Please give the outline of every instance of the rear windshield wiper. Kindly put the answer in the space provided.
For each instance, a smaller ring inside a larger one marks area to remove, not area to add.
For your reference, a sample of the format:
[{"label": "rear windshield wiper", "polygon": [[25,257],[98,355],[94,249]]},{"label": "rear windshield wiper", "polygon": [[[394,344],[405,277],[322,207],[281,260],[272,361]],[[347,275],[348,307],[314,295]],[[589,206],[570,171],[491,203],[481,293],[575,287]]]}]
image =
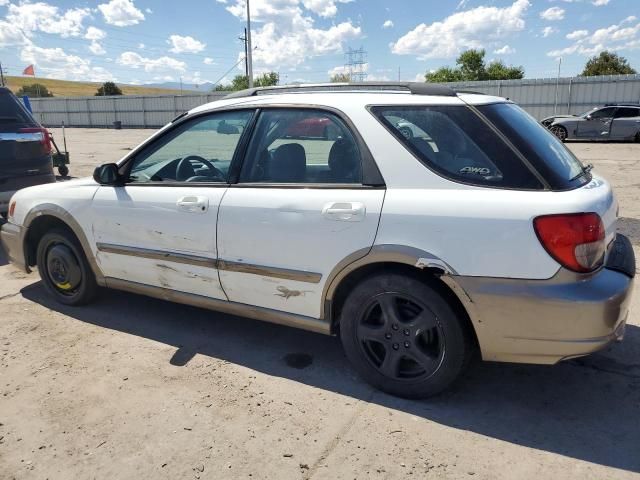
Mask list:
[{"label": "rear windshield wiper", "polygon": [[582,166],[581,172],[572,178],[571,179],[570,181],[573,181],[589,173],[594,168],[592,164],[589,164]]}]

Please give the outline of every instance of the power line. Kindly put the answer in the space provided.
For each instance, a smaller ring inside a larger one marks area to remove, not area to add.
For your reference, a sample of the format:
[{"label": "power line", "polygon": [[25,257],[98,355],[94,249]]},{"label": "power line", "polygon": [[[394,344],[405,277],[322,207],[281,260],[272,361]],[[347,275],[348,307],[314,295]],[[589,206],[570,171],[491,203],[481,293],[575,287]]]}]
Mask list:
[{"label": "power line", "polygon": [[367,52],[361,47],[354,51],[350,46],[345,55],[347,61],[344,68],[347,70],[351,82],[361,82],[366,80],[367,76],[366,67],[365,68]]}]

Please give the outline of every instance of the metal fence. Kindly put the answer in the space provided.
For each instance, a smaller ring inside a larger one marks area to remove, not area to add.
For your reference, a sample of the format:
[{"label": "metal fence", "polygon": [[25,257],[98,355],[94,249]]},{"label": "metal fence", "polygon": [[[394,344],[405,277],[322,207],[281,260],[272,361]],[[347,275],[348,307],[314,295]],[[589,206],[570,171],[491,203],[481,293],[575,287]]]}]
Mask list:
[{"label": "metal fence", "polygon": [[217,100],[225,96],[225,92],[213,92],[208,94],[139,96],[138,95],[46,98],[38,98],[30,99],[34,115],[41,124],[51,127],[63,125],[77,127],[113,127],[114,122],[121,122],[122,128],[155,128],[165,125],[182,112],[189,110],[203,104]]},{"label": "metal fence", "polygon": [[575,77],[555,79],[532,79],[474,82],[455,82],[447,85],[457,89],[470,90],[492,95],[508,98],[517,103],[539,120],[545,117],[556,114],[579,114],[597,106],[601,106],[608,103],[640,103],[640,75],[621,75],[619,76]]},{"label": "metal fence", "polygon": [[[580,77],[553,79],[534,79],[451,83],[447,85],[457,89],[468,90],[509,98],[519,104],[537,119],[556,114],[576,114],[607,103],[640,103],[640,75],[624,75],[620,76]],[[58,126],[62,125],[80,127],[112,127],[114,122],[119,121],[124,128],[156,128],[164,125],[181,113],[195,107],[222,98],[226,93],[211,92],[207,94],[185,95],[78,97],[32,99],[31,102],[35,117],[45,126]]]}]

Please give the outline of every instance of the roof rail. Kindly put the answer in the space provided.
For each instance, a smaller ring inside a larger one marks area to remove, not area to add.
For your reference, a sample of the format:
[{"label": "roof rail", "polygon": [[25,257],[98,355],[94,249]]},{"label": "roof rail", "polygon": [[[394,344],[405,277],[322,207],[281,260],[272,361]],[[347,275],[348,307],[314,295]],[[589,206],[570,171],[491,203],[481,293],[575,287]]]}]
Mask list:
[{"label": "roof rail", "polygon": [[448,96],[456,96],[456,92],[450,88],[442,85],[419,82],[375,82],[332,83],[291,85],[252,88],[239,91],[230,94],[223,98],[238,98],[269,94],[302,92],[306,91],[325,92],[345,92],[363,91],[367,92],[376,91],[406,91],[412,94],[417,95]]}]

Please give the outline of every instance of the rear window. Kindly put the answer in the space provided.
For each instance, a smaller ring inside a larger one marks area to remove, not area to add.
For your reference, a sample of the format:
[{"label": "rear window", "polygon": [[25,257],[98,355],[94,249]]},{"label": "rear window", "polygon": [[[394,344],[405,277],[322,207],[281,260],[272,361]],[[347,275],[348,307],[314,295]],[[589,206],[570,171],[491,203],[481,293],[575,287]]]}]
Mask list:
[{"label": "rear window", "polygon": [[0,129],[5,129],[10,126],[17,125],[33,125],[35,122],[31,116],[13,94],[6,90],[0,90]]},{"label": "rear window", "polygon": [[532,172],[490,126],[468,107],[464,106],[382,106],[372,107],[372,111],[387,127],[424,165],[445,177],[461,183],[498,188],[537,190],[544,187]]},{"label": "rear window", "polygon": [[518,106],[510,103],[487,104],[476,108],[491,121],[513,144],[520,151],[547,182],[553,190],[566,190],[579,187],[589,182],[591,178],[589,174],[581,175],[584,166],[559,139]]}]

